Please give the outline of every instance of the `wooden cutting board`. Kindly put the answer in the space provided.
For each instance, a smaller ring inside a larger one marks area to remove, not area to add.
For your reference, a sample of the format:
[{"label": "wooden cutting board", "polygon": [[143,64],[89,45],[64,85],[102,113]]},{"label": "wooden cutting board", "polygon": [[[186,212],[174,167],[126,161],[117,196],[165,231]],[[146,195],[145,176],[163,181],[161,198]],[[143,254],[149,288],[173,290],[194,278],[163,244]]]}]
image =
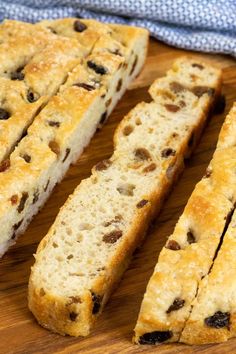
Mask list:
[{"label": "wooden cutting board", "polygon": [[[135,81],[117,106],[104,128],[96,134],[91,143],[77,163],[71,167],[64,181],[56,187],[52,195],[42,210],[35,218],[26,232],[0,261],[0,354],[25,354],[38,353],[42,354],[59,353],[127,353],[156,352],[162,354],[179,353],[183,354],[196,353],[236,353],[236,339],[222,344],[192,347],[180,344],[164,345],[156,347],[139,347],[132,344],[131,339],[133,330],[147,282],[152,272],[160,251],[168,236],[172,233],[174,226],[182,211],[195,185],[201,178],[212,156],[216,143],[218,134],[225,116],[236,99],[236,61],[226,56],[192,53],[166,46],[157,41],[151,40],[147,61],[143,72]],[[66,199],[80,181],[88,176],[93,165],[102,159],[109,157],[112,152],[112,138],[114,130],[118,123],[127,112],[139,102],[143,100],[150,100],[147,89],[154,79],[163,75],[171,66],[173,60],[183,54],[205,59],[211,61],[223,69],[224,77],[223,91],[226,96],[227,106],[224,114],[213,116],[205,130],[202,138],[191,159],[186,162],[186,168],[179,181],[174,187],[159,216],[155,219],[142,248],[136,251],[135,255],[118,288],[114,293],[90,336],[83,339],[64,337],[54,334],[40,327],[36,322],[27,307],[27,285],[31,266],[33,262],[33,255],[39,242],[45,234]]]}]

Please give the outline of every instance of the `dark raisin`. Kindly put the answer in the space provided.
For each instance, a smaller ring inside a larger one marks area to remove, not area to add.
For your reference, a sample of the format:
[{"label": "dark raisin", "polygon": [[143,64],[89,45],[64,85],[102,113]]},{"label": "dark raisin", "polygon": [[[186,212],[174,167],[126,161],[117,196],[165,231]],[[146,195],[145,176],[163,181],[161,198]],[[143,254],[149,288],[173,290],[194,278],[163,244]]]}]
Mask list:
[{"label": "dark raisin", "polygon": [[26,161],[24,162],[30,163],[31,161],[31,156],[25,153],[25,155],[24,153],[21,157]]},{"label": "dark raisin", "polygon": [[6,120],[10,117],[10,113],[6,110],[2,108],[0,108],[0,120]]},{"label": "dark raisin", "polygon": [[96,295],[96,294],[92,292],[91,295],[92,293],[92,297],[93,305],[92,314],[97,314],[99,312],[101,305],[102,297],[100,295]]},{"label": "dark raisin", "polygon": [[60,149],[59,145],[55,140],[51,140],[48,145],[49,145],[50,149],[58,156],[60,153]]},{"label": "dark raisin", "polygon": [[174,311],[178,310],[184,306],[185,302],[186,301],[180,298],[176,298],[170,306],[166,312],[168,314],[173,311]]},{"label": "dark raisin", "polygon": [[19,228],[23,221],[23,219],[21,220],[17,223],[13,225],[13,228],[15,231]]},{"label": "dark raisin", "polygon": [[117,84],[116,90],[118,93],[121,89],[123,83],[122,79],[119,79],[118,83]]},{"label": "dark raisin", "polygon": [[133,130],[133,127],[130,125],[128,125],[124,127],[123,132],[124,135],[127,136],[131,134]]},{"label": "dark raisin", "polygon": [[34,192],[33,199],[32,203],[34,204],[38,201],[39,197],[39,191],[37,190]]},{"label": "dark raisin", "polygon": [[0,172],[3,172],[7,170],[8,168],[9,170],[10,164],[10,159],[7,159],[3,161],[0,163]]},{"label": "dark raisin", "polygon": [[111,164],[111,161],[108,159],[104,159],[106,160],[101,161],[95,165],[95,169],[98,171],[106,170]]},{"label": "dark raisin", "polygon": [[170,331],[153,331],[155,332],[146,333],[139,338],[139,343],[142,344],[154,344],[161,343],[169,339],[173,336],[173,333]]},{"label": "dark raisin", "polygon": [[169,240],[166,245],[165,247],[168,249],[173,250],[180,250],[181,248],[179,244],[179,243],[174,240]]},{"label": "dark raisin", "polygon": [[103,242],[112,244],[116,243],[119,238],[120,240],[120,236],[121,238],[123,233],[121,230],[115,230],[109,233],[104,235],[103,238]]},{"label": "dark raisin", "polygon": [[150,172],[155,170],[156,168],[156,164],[154,163],[149,164],[151,165],[146,166],[143,170],[144,173]]},{"label": "dark raisin", "polygon": [[48,125],[52,127],[55,127],[59,128],[60,126],[60,122],[56,121],[48,121]]},{"label": "dark raisin", "polygon": [[162,150],[161,156],[164,158],[166,158],[170,156],[175,156],[176,152],[174,149],[170,148],[165,148],[167,149]]},{"label": "dark raisin", "polygon": [[24,80],[25,75],[24,74],[22,71],[23,69],[23,67],[18,68],[15,72],[12,72],[10,76],[11,80],[17,80],[21,81]]},{"label": "dark raisin", "polygon": [[225,327],[229,327],[230,321],[230,313],[228,312],[224,312],[218,311],[213,315],[211,316],[206,318],[204,321],[207,326],[217,328],[217,329]]},{"label": "dark raisin", "polygon": [[176,105],[172,104],[166,104],[164,105],[167,110],[171,112],[175,113],[180,110],[180,107]]},{"label": "dark raisin", "polygon": [[97,64],[94,62],[90,60],[87,63],[88,67],[96,72],[97,74],[104,75],[107,73],[107,69],[101,65]]},{"label": "dark raisin", "polygon": [[148,200],[144,199],[142,200],[136,204],[136,207],[139,208],[139,209],[144,207],[148,202]]},{"label": "dark raisin", "polygon": [[27,94],[27,99],[30,103],[34,103],[33,102],[37,101],[38,98],[37,97],[30,89]]},{"label": "dark raisin", "polygon": [[108,107],[109,107],[112,101],[112,98],[110,98],[110,99],[106,101],[105,106]]},{"label": "dark raisin", "polygon": [[74,30],[77,32],[82,32],[86,30],[87,29],[87,25],[86,25],[79,20],[76,20],[73,25]]},{"label": "dark raisin", "polygon": [[204,174],[204,178],[209,178],[211,176],[212,172],[212,169],[211,171],[208,167],[206,170],[205,176]]},{"label": "dark raisin", "polygon": [[185,101],[181,100],[179,102],[180,107],[182,108],[186,106],[186,105]]},{"label": "dark raisin", "polygon": [[70,316],[70,320],[73,321],[75,321],[78,315],[78,314],[72,311],[71,313],[70,311],[70,315],[68,316]]},{"label": "dark raisin", "polygon": [[91,91],[96,89],[96,87],[92,85],[84,83],[77,83],[72,86],[75,86],[80,87],[88,91]]},{"label": "dark raisin", "polygon": [[23,192],[22,195],[19,205],[17,209],[18,213],[20,213],[23,211],[25,204],[25,203],[28,198],[28,196],[29,196],[27,192]]},{"label": "dark raisin", "polygon": [[200,98],[203,94],[208,94],[209,96],[213,96],[215,92],[215,90],[216,89],[205,86],[195,86],[192,90],[193,94]]},{"label": "dark raisin", "polygon": [[13,205],[17,204],[18,200],[18,196],[19,195],[15,194],[11,196],[10,200],[12,205]]},{"label": "dark raisin", "polygon": [[152,158],[151,157],[151,156],[148,150],[144,148],[139,148],[135,150],[134,153],[136,160],[140,161],[144,161]]},{"label": "dark raisin", "polygon": [[192,132],[188,141],[188,147],[192,147],[194,144],[194,139],[195,135],[194,132]]},{"label": "dark raisin", "polygon": [[13,241],[16,237],[16,233],[14,231],[11,237],[11,238]]},{"label": "dark raisin", "polygon": [[174,93],[178,93],[183,91],[185,89],[183,85],[177,82],[171,82],[170,84],[170,88]]},{"label": "dark raisin", "polygon": [[226,100],[224,95],[220,95],[215,104],[213,113],[216,114],[222,114],[224,112],[226,104]]},{"label": "dark raisin", "polygon": [[196,243],[196,239],[192,231],[188,231],[187,234],[187,240],[189,244]]},{"label": "dark raisin", "polygon": [[136,54],[135,59],[132,66],[130,73],[130,75],[132,75],[134,71],[138,61],[138,57]]},{"label": "dark raisin", "polygon": [[107,117],[107,112],[105,111],[101,116],[99,124],[103,124],[105,121]]},{"label": "dark raisin", "polygon": [[65,162],[68,157],[71,150],[72,149],[68,148],[67,147],[64,158],[62,161],[63,162]]},{"label": "dark raisin", "polygon": [[201,70],[205,69],[204,68],[204,66],[200,64],[196,63],[194,63],[193,62],[192,67],[195,67]]}]

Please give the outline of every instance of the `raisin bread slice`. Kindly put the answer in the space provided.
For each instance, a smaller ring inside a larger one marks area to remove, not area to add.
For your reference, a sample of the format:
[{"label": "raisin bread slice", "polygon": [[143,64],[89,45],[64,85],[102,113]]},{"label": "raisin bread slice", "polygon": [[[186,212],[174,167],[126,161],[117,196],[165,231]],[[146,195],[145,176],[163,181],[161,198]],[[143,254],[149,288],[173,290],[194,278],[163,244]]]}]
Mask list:
[{"label": "raisin bread slice", "polygon": [[[116,89],[120,79],[126,74],[126,67],[122,56],[102,51],[100,54],[96,52],[96,57],[92,54],[85,59],[70,72],[66,83],[60,87],[60,92],[51,98],[49,102],[35,118],[32,124],[28,129],[26,138],[22,139],[10,156],[10,160],[5,161],[1,166],[0,178],[2,186],[8,184],[8,188],[2,188],[2,202],[3,208],[0,213],[0,219],[6,223],[0,242],[0,254],[2,255],[15,240],[18,235],[24,231],[33,216],[43,204],[55,185],[63,177],[71,162],[75,161],[88,143],[101,121],[104,121],[126,87],[116,93]],[[45,154],[45,160],[40,163],[35,155],[38,153],[39,147],[34,151],[36,145],[41,147]],[[22,211],[18,209],[19,205],[23,205]],[[147,42],[143,49],[146,53]],[[146,43],[148,40],[148,36],[146,31]],[[19,179],[20,171],[24,171]],[[88,64],[92,60],[93,65]]]},{"label": "raisin bread slice", "polygon": [[[235,336],[236,332],[235,321],[235,308],[236,304],[235,287],[236,270],[235,269],[236,235],[235,231],[236,221],[236,214],[235,210],[226,232],[218,246],[219,250],[209,272],[199,283],[197,295],[192,304],[192,310],[180,338],[180,341],[189,344],[202,344],[220,342],[226,341],[228,339]],[[235,156],[236,149],[235,146],[235,136],[236,126],[235,122],[236,110],[236,104],[234,104],[222,129],[218,149],[221,149],[221,164],[217,172],[215,165],[212,165],[210,171],[211,175],[209,178],[213,181],[210,183],[215,183],[218,179],[225,190],[224,193],[228,193],[229,185],[236,185],[236,179],[234,171],[236,161]],[[232,172],[229,184],[225,176],[230,168]],[[229,188],[232,194],[231,198],[235,202],[235,189]]]},{"label": "raisin bread slice", "polygon": [[[158,92],[155,102],[138,104],[122,121],[116,131],[114,153],[109,160],[102,161],[93,168],[91,177],[81,182],[61,210],[45,238],[41,241],[36,256],[36,262],[32,269],[29,285],[29,307],[41,325],[58,333],[76,336],[89,334],[91,327],[107,301],[112,290],[119,280],[127,265],[134,250],[144,237],[148,222],[156,210],[160,208],[162,201],[183,167],[183,159],[189,148],[188,143],[193,131],[201,126],[207,115],[205,100],[188,90],[181,93],[186,103],[179,112],[170,111],[165,107],[166,103]],[[216,97],[220,93],[221,73],[217,68],[213,73],[215,78],[212,95],[203,94],[208,101],[208,111],[212,106]],[[173,98],[174,105],[180,100],[179,93],[172,93],[170,87],[168,91]],[[166,86],[171,83],[168,76]],[[183,77],[186,71],[181,68]]]},{"label": "raisin bread slice", "polygon": [[[215,153],[203,179],[197,184],[173,233],[160,253],[157,265],[147,287],[141,307],[135,330],[135,342],[142,344],[157,344],[163,342],[182,341],[192,343],[204,340],[204,332],[201,337],[192,333],[188,340],[192,322],[190,313],[195,298],[202,278],[208,274],[222,238],[228,226],[236,200],[235,153],[235,107],[227,117],[221,131]],[[187,324],[186,331],[184,327],[190,315],[190,320]],[[197,314],[197,309],[193,314],[193,320]],[[205,332],[207,340],[208,332]],[[180,335],[184,329],[183,336]]]}]

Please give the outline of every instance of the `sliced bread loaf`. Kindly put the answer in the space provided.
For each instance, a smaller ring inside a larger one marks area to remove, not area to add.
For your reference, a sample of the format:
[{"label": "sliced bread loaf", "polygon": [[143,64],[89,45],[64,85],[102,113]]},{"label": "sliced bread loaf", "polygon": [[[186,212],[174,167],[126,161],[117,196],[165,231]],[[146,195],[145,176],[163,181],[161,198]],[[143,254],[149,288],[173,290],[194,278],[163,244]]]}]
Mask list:
[{"label": "sliced bread loaf", "polygon": [[[202,124],[220,91],[221,81],[221,72],[204,64],[205,73],[212,72],[213,78],[210,92],[204,92],[200,98],[189,88],[182,90],[181,94],[172,88],[173,77],[169,76],[165,79],[166,95],[158,92],[154,93],[155,102],[138,104],[123,120],[116,131],[114,153],[110,159],[102,161],[93,168],[91,177],[82,181],[64,205],[46,236],[41,242],[37,251],[35,264],[32,269],[29,285],[29,307],[41,325],[58,333],[76,336],[89,334],[92,325],[108,299],[111,292],[123,273],[134,250],[144,237],[148,222],[155,211],[159,209],[166,194],[183,167],[183,158],[192,147],[190,142],[193,131],[201,130]],[[180,100],[185,101],[178,110],[169,108],[178,104]],[[197,64],[190,59],[184,59],[186,66]],[[185,68],[179,67],[181,77],[186,77]]]},{"label": "sliced bread loaf", "polygon": [[[135,329],[135,342],[141,344],[157,344],[163,342],[182,341],[190,343],[198,343],[210,340],[210,336],[214,334],[216,339],[216,331],[212,330],[211,335],[211,329],[204,327],[205,331],[201,331],[200,325],[204,326],[204,319],[199,320],[202,314],[197,304],[190,316],[192,305],[198,303],[198,298],[194,301],[200,285],[200,300],[201,298],[201,284],[205,284],[207,280],[202,281],[211,268],[222,238],[228,226],[234,207],[236,199],[235,152],[235,106],[227,117],[220,134],[216,150],[204,177],[196,186],[173,232],[159,256],[158,262],[146,290]],[[219,334],[219,339],[226,338],[227,329],[225,327]],[[205,297],[206,312],[213,310],[209,307]],[[218,295],[211,293],[212,299],[216,299]],[[219,306],[219,312],[221,303],[217,302],[214,306]],[[195,331],[195,325],[199,332]]]}]

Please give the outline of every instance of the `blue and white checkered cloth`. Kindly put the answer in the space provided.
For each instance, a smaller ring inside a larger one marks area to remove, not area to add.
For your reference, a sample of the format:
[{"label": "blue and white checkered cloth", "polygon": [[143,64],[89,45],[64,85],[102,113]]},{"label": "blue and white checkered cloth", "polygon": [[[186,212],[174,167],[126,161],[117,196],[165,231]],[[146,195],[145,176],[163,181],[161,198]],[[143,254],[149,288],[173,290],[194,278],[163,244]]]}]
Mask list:
[{"label": "blue and white checkered cloth", "polygon": [[66,17],[73,17],[94,18],[106,22],[110,22],[123,23],[145,27],[149,29],[152,36],[169,44],[182,48],[200,51],[230,54],[236,57],[236,0],[0,0],[0,21],[5,18],[16,19],[25,21],[34,22],[44,19],[52,19]]}]

